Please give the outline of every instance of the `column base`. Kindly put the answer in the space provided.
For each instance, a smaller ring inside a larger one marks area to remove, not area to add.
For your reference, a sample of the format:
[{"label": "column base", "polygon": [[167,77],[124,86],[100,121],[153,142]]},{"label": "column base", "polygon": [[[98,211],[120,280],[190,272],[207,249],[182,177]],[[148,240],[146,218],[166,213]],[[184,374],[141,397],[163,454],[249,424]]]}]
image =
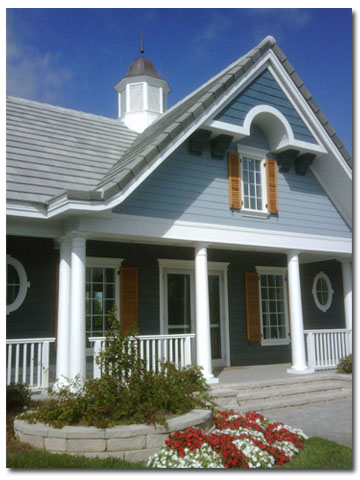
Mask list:
[{"label": "column base", "polygon": [[216,377],[213,376],[206,378],[206,382],[209,384],[215,384],[219,383],[219,379]]},{"label": "column base", "polygon": [[305,369],[299,370],[292,367],[288,369],[287,368],[287,373],[291,374],[295,374],[302,375],[311,374],[315,372],[315,370],[314,369],[310,369],[306,367]]}]

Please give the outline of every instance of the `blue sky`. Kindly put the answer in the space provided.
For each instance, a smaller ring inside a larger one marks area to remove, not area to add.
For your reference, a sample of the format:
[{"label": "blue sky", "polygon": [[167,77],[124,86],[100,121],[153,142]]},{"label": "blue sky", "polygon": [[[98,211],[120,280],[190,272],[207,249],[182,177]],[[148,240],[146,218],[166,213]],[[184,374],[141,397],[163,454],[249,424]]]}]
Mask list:
[{"label": "blue sky", "polygon": [[117,114],[117,99],[113,86],[123,78],[133,60],[139,56],[141,31],[144,30],[145,56],[151,59],[161,76],[167,79],[171,89],[167,104],[172,105],[252,48],[267,35],[273,35],[350,153],[352,148],[352,9],[233,9],[152,9],[148,8],[130,9],[14,9],[7,8],[7,94],[115,118]]}]

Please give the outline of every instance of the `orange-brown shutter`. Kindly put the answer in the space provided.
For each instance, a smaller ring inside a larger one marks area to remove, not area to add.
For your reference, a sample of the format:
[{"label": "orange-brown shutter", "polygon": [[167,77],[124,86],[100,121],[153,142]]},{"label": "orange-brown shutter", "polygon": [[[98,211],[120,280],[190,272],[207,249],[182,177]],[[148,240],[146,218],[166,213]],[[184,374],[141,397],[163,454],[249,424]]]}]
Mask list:
[{"label": "orange-brown shutter", "polygon": [[257,342],[261,341],[261,326],[260,311],[259,278],[257,273],[246,273],[246,301],[247,323],[247,338],[249,342]]},{"label": "orange-brown shutter", "polygon": [[275,160],[266,159],[266,172],[267,194],[267,199],[268,211],[270,214],[274,214],[278,213],[278,200],[277,177],[277,166]]},{"label": "orange-brown shutter", "polygon": [[120,327],[122,332],[132,331],[138,327],[138,272],[136,267],[121,267],[120,272]]},{"label": "orange-brown shutter", "polygon": [[241,209],[241,181],[240,158],[240,154],[238,153],[228,152],[228,170],[229,192],[229,204],[230,208],[235,209]]}]

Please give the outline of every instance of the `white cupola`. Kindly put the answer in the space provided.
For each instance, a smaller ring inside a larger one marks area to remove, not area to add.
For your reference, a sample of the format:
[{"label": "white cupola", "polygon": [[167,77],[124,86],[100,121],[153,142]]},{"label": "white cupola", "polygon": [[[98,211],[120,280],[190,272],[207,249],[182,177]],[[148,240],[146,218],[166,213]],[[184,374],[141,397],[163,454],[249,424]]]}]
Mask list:
[{"label": "white cupola", "polygon": [[[127,127],[140,133],[144,131],[153,121],[166,111],[167,95],[170,90],[169,86],[166,80],[160,77],[150,59],[139,57],[131,64],[125,77],[114,87],[118,94],[118,117]],[[141,54],[145,53],[142,42]]]}]

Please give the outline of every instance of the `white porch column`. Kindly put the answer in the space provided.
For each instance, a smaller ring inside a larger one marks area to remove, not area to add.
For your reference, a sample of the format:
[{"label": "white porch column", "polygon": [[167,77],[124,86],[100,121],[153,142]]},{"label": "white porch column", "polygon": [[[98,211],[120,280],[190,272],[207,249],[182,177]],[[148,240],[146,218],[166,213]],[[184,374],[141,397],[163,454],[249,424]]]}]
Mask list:
[{"label": "white porch column", "polygon": [[210,318],[209,297],[208,276],[207,253],[207,247],[204,245],[199,245],[195,247],[195,285],[196,307],[196,348],[197,364],[203,368],[203,373],[208,383],[217,383],[218,379],[213,376],[212,371],[211,345],[210,330]]},{"label": "white porch column", "polygon": [[69,375],[72,380],[78,375],[81,383],[85,380],[86,374],[86,360],[85,327],[85,292],[86,258],[86,241],[84,237],[77,236],[72,238],[71,261],[71,297],[70,350],[70,358]]},{"label": "white porch column", "polygon": [[306,362],[305,345],[303,319],[300,278],[299,261],[299,252],[292,252],[288,254],[288,273],[289,295],[291,331],[292,368],[288,369],[288,373],[296,373],[300,374],[311,373],[314,371],[308,368]]},{"label": "white porch column", "polygon": [[60,239],[60,252],[59,275],[58,306],[57,346],[56,363],[56,383],[55,388],[59,387],[62,384],[66,384],[69,377],[70,336],[70,307],[71,285],[71,238],[65,237]]},{"label": "white porch column", "polygon": [[352,271],[351,260],[341,260],[342,269],[343,285],[344,296],[344,300],[345,320],[347,329],[352,329]]}]

